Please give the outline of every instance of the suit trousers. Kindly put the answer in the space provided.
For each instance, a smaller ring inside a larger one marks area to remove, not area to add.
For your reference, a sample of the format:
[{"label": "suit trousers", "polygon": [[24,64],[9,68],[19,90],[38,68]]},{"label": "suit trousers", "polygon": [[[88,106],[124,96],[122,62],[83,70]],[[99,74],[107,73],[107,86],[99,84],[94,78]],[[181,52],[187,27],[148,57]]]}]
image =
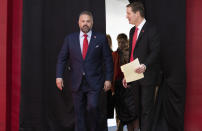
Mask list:
[{"label": "suit trousers", "polygon": [[[98,102],[99,92],[101,91],[91,90],[90,91],[89,86],[85,78],[85,76],[83,76],[82,81],[80,87],[80,88],[77,92],[73,92],[72,95],[73,95],[73,99],[75,114],[75,131],[97,131],[98,121]],[[87,114],[91,115],[88,118],[87,116],[86,118]]]},{"label": "suit trousers", "polygon": [[140,101],[141,107],[140,105],[141,111],[140,109],[141,114],[140,121],[140,125],[141,131],[149,131],[151,130],[152,116],[153,111],[154,107],[154,99],[155,89],[155,85],[140,85]]}]

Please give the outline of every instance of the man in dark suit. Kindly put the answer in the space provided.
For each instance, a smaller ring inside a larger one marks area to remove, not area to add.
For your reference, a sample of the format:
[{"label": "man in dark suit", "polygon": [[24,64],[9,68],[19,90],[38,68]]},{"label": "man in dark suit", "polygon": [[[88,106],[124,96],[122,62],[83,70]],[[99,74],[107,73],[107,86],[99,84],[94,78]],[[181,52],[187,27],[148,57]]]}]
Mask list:
[{"label": "man in dark suit", "polygon": [[[151,118],[151,114],[154,104],[154,99],[155,87],[157,80],[159,72],[159,61],[160,43],[159,36],[156,30],[156,28],[147,21],[145,19],[144,7],[142,3],[138,2],[134,2],[127,5],[127,18],[130,24],[133,24],[134,26],[130,31],[129,58],[129,62],[133,61],[134,59],[138,58],[140,62],[140,66],[133,70],[137,73],[144,73],[144,78],[140,80],[133,82],[131,88],[139,88],[140,90],[140,121],[140,125],[141,131],[148,131],[150,130]],[[124,87],[128,87],[126,82],[123,78],[123,83]]]},{"label": "man in dark suit", "polygon": [[86,110],[90,115],[88,123],[90,124],[90,131],[98,131],[97,127],[99,118],[98,114],[98,99],[100,92],[103,87],[105,91],[109,90],[111,87],[111,82],[113,74],[113,65],[111,53],[105,35],[100,33],[97,33],[91,30],[93,25],[93,17],[91,12],[85,11],[80,14],[78,23],[80,28],[80,32],[70,34],[65,37],[64,43],[62,48],[59,54],[58,59],[56,73],[56,85],[61,91],[63,87],[63,76],[66,65],[68,64],[70,68],[70,77],[72,84],[71,88],[72,92],[73,101],[75,110],[75,131],[86,131],[85,114]]}]

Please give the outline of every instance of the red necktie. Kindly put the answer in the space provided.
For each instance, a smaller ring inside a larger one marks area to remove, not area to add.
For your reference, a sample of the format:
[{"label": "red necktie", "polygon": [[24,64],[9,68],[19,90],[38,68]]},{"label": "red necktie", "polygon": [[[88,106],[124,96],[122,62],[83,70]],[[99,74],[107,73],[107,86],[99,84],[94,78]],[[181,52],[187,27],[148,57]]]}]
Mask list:
[{"label": "red necktie", "polygon": [[84,36],[83,45],[83,59],[85,59],[87,53],[88,45],[88,40],[87,39],[88,35],[86,34],[82,35]]},{"label": "red necktie", "polygon": [[138,27],[137,29],[136,27],[135,32],[133,36],[132,47],[132,49],[130,58],[130,62],[134,60],[133,56],[134,52],[134,50],[136,43],[138,31]]}]

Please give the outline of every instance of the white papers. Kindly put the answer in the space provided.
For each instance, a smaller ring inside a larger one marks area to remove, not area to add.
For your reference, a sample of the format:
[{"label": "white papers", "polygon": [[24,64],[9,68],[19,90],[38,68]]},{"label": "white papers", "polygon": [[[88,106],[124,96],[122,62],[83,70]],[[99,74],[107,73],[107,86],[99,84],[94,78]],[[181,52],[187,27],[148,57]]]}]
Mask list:
[{"label": "white papers", "polygon": [[127,83],[130,82],[138,80],[142,78],[144,78],[144,77],[143,73],[139,74],[135,72],[135,69],[140,66],[140,64],[138,58],[136,58],[136,59],[129,63],[122,66],[121,65],[121,69],[123,73]]}]

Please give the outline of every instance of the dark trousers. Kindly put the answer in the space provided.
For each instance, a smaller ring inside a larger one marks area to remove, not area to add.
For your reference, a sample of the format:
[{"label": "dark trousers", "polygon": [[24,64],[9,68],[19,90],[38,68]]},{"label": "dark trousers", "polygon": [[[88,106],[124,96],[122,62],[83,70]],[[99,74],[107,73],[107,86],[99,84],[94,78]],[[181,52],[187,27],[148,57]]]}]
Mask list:
[{"label": "dark trousers", "polygon": [[[82,83],[79,90],[77,92],[73,92],[73,100],[75,112],[75,131],[97,131],[98,121],[98,103],[99,91],[90,90],[87,81],[86,82],[85,78],[83,78]],[[87,120],[86,116],[86,113],[90,115]],[[88,128],[91,128],[87,130],[87,125],[88,123]]]},{"label": "dark trousers", "polygon": [[153,111],[154,107],[154,102],[155,86],[153,85],[139,85],[140,87],[140,96],[141,112],[140,125],[141,131],[149,131],[151,130],[152,116]]}]

